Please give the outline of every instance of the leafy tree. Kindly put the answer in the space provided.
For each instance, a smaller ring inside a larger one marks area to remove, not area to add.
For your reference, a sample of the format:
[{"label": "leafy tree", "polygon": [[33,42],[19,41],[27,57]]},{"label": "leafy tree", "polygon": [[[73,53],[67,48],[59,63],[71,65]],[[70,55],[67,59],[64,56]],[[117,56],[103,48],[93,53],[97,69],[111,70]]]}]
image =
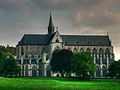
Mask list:
[{"label": "leafy tree", "polygon": [[111,78],[115,77],[120,78],[120,60],[116,61],[115,61],[109,65],[108,71],[110,72],[108,74]]},{"label": "leafy tree", "polygon": [[12,55],[16,55],[16,48],[12,46],[7,45],[5,49],[5,53],[11,53]]},{"label": "leafy tree", "polygon": [[78,52],[73,54],[72,65],[72,70],[75,74],[79,76],[79,78],[86,79],[90,78],[92,75],[93,77],[93,75],[95,71],[95,66],[93,58],[89,52]]},{"label": "leafy tree", "polygon": [[71,71],[71,63],[72,55],[72,51],[64,49],[60,50],[57,50],[53,52],[51,62],[50,61],[52,71],[55,72],[59,72],[61,75],[63,77],[65,73],[70,73]]},{"label": "leafy tree", "polygon": [[16,48],[12,46],[7,45],[6,47],[1,45],[0,46],[0,52],[5,53],[11,53],[12,55],[16,55]]},{"label": "leafy tree", "polygon": [[3,68],[4,64],[5,56],[4,54],[0,52],[0,76],[4,75],[2,74],[3,72]]},{"label": "leafy tree", "polygon": [[15,60],[13,56],[10,55],[9,57],[8,55],[4,61],[3,68],[4,72],[3,72],[5,76],[10,76],[10,77],[14,75],[18,74],[20,69],[19,69],[18,65],[17,65]]},{"label": "leafy tree", "polygon": [[0,45],[0,52],[5,52],[5,48],[6,50],[5,46]]}]

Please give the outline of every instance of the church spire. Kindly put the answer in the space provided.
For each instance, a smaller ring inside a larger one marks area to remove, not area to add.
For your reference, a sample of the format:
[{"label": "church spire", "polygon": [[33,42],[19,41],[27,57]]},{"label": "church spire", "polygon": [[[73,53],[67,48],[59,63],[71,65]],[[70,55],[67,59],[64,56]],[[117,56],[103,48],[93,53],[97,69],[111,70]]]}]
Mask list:
[{"label": "church spire", "polygon": [[50,35],[54,33],[54,25],[53,24],[51,12],[50,13],[49,23],[48,30],[48,35]]}]

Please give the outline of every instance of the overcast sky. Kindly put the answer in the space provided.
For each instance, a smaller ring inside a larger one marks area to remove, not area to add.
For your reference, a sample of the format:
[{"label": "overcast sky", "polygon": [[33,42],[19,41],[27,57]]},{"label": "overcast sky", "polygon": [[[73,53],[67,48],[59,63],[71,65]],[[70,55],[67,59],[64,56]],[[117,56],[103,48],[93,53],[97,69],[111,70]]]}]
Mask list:
[{"label": "overcast sky", "polygon": [[111,40],[114,47],[114,51],[116,55],[116,59],[120,58],[120,34],[119,36],[120,30],[120,0],[0,0],[0,44],[4,45],[11,44],[9,45],[15,46],[25,33],[26,34],[34,33],[38,34],[43,33],[47,33],[47,30],[49,15],[50,10],[52,13],[54,23],[55,27],[56,27],[60,28],[58,29],[61,34],[80,34],[78,35],[84,34],[88,34],[97,35],[101,34],[102,35],[106,35],[108,31]]}]

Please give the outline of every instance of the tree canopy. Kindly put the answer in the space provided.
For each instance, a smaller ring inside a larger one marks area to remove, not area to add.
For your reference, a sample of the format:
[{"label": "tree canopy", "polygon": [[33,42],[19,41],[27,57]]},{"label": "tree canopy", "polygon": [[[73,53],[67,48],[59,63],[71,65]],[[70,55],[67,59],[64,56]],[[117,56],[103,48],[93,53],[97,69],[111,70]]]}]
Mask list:
[{"label": "tree canopy", "polygon": [[115,77],[120,78],[120,60],[116,61],[115,61],[110,64],[108,69],[109,73],[108,75],[112,78]]},{"label": "tree canopy", "polygon": [[0,52],[0,76],[12,76],[16,74],[18,74],[20,69],[16,63],[15,59],[12,55],[7,53],[8,54]]},{"label": "tree canopy", "polygon": [[58,72],[62,75],[60,76],[64,76],[65,73],[70,73],[71,71],[71,63],[72,55],[72,51],[64,49],[60,50],[57,50],[53,52],[51,62],[50,61],[52,71],[57,72]]},{"label": "tree canopy", "polygon": [[95,71],[95,66],[93,58],[91,55],[91,53],[87,52],[78,52],[73,54],[72,63],[72,70],[77,76],[78,74],[78,77],[85,79],[90,78],[92,75],[93,77],[93,75]]},{"label": "tree canopy", "polygon": [[0,52],[5,53],[9,53],[13,55],[16,55],[16,48],[12,46],[7,45],[6,47],[1,45],[0,46]]}]

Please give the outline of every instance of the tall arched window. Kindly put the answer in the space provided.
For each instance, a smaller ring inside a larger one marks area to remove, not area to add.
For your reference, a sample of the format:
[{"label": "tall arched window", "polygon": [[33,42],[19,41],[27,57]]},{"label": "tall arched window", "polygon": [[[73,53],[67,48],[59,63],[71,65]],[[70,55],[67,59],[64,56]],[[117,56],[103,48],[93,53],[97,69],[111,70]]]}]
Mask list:
[{"label": "tall arched window", "polygon": [[106,76],[107,72],[107,70],[106,66],[102,66],[103,74],[103,76]]},{"label": "tall arched window", "polygon": [[21,55],[24,55],[24,49],[25,48],[21,47]]},{"label": "tall arched window", "polygon": [[94,58],[96,63],[97,55],[97,51],[95,47],[92,51],[92,55]]},{"label": "tall arched window", "polygon": [[101,63],[105,63],[104,56],[104,52],[102,48],[100,48],[99,51],[99,58],[101,62]]},{"label": "tall arched window", "polygon": [[33,77],[37,76],[37,70],[36,66],[33,66],[32,69],[32,75]]},{"label": "tall arched window", "polygon": [[105,54],[109,54],[110,52],[111,51],[107,48],[106,47]]},{"label": "tall arched window", "polygon": [[25,76],[28,76],[28,65],[26,65],[25,68]]},{"label": "tall arched window", "polygon": [[84,52],[84,49],[82,48],[80,48],[80,52]]},{"label": "tall arched window", "polygon": [[103,49],[101,47],[99,50],[99,54],[103,55],[101,54],[103,54]]},{"label": "tall arched window", "polygon": [[93,54],[97,54],[97,49],[95,47],[92,52]]},{"label": "tall arched window", "polygon": [[99,77],[100,77],[100,69],[101,71],[100,66],[97,66],[96,69],[96,76]]},{"label": "tall arched window", "polygon": [[105,53],[105,57],[107,63],[107,60],[109,64],[110,60],[110,52],[109,48],[106,48]]}]

